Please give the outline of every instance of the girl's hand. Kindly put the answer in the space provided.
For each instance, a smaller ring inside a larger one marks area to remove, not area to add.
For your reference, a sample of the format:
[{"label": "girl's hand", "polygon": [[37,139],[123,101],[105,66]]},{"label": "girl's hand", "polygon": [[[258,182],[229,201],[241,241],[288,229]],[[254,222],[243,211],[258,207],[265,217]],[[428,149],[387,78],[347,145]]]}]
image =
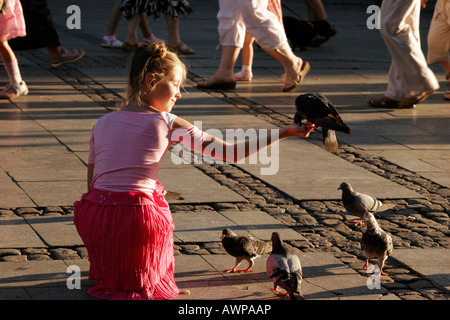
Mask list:
[{"label": "girl's hand", "polygon": [[314,129],[316,127],[312,126],[299,126],[296,124],[291,124],[282,129],[280,133],[281,137],[280,138],[284,136],[287,137],[291,136],[295,136],[303,138],[307,138]]}]

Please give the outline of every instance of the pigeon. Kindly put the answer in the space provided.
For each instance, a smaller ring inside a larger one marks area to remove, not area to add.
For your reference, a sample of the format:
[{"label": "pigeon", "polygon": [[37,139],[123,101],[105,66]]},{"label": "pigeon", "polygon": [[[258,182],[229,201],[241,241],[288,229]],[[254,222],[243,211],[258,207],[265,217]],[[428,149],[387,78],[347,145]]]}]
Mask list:
[{"label": "pigeon", "polygon": [[[236,265],[231,269],[225,271],[230,272],[252,272],[251,268],[252,268],[256,259],[261,256],[265,254],[269,254],[271,251],[271,243],[259,240],[258,240],[250,236],[240,236],[235,233],[229,228],[225,228],[223,231],[221,236],[222,244],[227,253],[236,258]],[[235,270],[238,266],[243,260],[247,260],[249,264],[248,268],[244,270]]]},{"label": "pigeon", "polygon": [[368,212],[364,214],[364,219],[367,225],[367,230],[363,234],[360,243],[361,243],[361,247],[366,258],[366,262],[362,270],[368,269],[369,265],[369,259],[374,258],[378,258],[378,264],[380,271],[380,275],[386,275],[382,270],[384,263],[393,250],[393,246],[392,237],[379,226],[373,214]]},{"label": "pigeon", "polygon": [[278,287],[280,287],[287,291],[287,294],[291,300],[305,300],[300,290],[302,279],[302,269],[300,260],[293,250],[293,249],[284,244],[278,233],[274,232],[271,237],[272,243],[272,252],[266,262],[266,270],[269,277],[274,282],[274,288],[272,290],[278,293]]},{"label": "pigeon", "polygon": [[302,125],[303,121],[306,120],[305,127],[309,128],[312,127],[321,127],[322,129],[324,148],[330,152],[337,152],[338,146],[335,131],[344,132],[342,133],[350,134],[351,130],[344,122],[336,109],[328,99],[322,95],[317,93],[300,94],[295,100],[296,112],[294,116],[294,122],[298,125]]},{"label": "pigeon", "polygon": [[354,191],[350,184],[346,182],[342,182],[338,190],[342,190],[342,201],[344,206],[348,212],[361,218],[352,220],[357,225],[362,225],[363,217],[366,212],[370,212],[373,213],[378,211],[383,204],[382,202],[371,196]]}]

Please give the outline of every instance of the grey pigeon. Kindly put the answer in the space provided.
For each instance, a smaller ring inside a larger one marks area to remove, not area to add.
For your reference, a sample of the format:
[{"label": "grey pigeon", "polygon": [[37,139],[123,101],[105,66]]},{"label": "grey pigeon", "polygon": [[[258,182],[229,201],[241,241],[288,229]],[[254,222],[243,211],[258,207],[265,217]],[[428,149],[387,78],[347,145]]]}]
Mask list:
[{"label": "grey pigeon", "polygon": [[271,237],[273,250],[266,262],[266,268],[269,278],[273,281],[274,285],[273,291],[278,292],[278,286],[286,290],[291,300],[305,300],[300,290],[302,279],[302,269],[300,260],[293,250],[293,249],[284,244],[278,233],[274,232]]},{"label": "grey pigeon", "polygon": [[367,269],[369,266],[369,259],[373,258],[377,258],[381,276],[382,275],[386,275],[382,270],[384,263],[393,250],[393,244],[391,236],[380,227],[372,213],[364,213],[364,219],[367,225],[367,230],[363,234],[361,240],[361,247],[366,257],[366,262],[363,269]]},{"label": "grey pigeon", "polygon": [[305,127],[321,127],[322,129],[324,148],[330,152],[337,152],[338,148],[338,144],[336,138],[335,131],[344,132],[342,133],[350,134],[351,130],[344,122],[340,116],[337,110],[327,98],[320,94],[316,93],[310,93],[306,94],[303,94],[297,97],[295,101],[296,111],[294,118],[294,122],[300,126],[305,119],[306,121]]},{"label": "grey pigeon", "polygon": [[361,218],[352,220],[358,225],[362,225],[362,218],[366,212],[376,212],[382,207],[383,203],[372,196],[354,191],[350,184],[346,182],[342,182],[338,190],[342,190],[342,201],[344,206],[349,213]]},{"label": "grey pigeon", "polygon": [[[223,246],[227,253],[236,258],[236,262],[235,266],[231,269],[227,270],[227,272],[252,272],[251,268],[252,268],[256,259],[261,256],[265,254],[269,254],[271,250],[271,243],[259,240],[258,240],[250,236],[240,236],[235,233],[229,228],[225,228],[222,233],[221,237]],[[249,264],[248,268],[244,270],[235,270],[238,266],[243,260],[247,260]]]}]

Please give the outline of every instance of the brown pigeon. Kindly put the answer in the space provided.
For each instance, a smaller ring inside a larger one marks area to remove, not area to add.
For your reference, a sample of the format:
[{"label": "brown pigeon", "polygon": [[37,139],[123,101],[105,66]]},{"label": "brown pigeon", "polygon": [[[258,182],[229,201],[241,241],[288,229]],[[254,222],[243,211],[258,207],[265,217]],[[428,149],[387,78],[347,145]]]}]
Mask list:
[{"label": "brown pigeon", "polygon": [[[251,268],[252,268],[256,259],[261,256],[265,254],[269,254],[271,250],[271,243],[259,240],[258,240],[250,236],[240,236],[235,233],[229,228],[225,228],[222,233],[221,237],[223,246],[227,253],[236,258],[236,262],[235,266],[231,269],[225,270],[228,272],[252,272]],[[244,270],[235,270],[238,266],[243,260],[247,260],[249,264],[248,268]]]},{"label": "brown pigeon", "polygon": [[365,271],[369,266],[369,259],[374,258],[378,258],[378,263],[380,270],[380,275],[386,275],[382,270],[384,263],[393,250],[393,244],[391,236],[380,227],[379,226],[373,214],[368,212],[364,214],[364,219],[367,225],[367,230],[363,234],[361,240],[361,247],[366,257],[366,262],[363,268]]},{"label": "brown pigeon", "polygon": [[273,281],[274,285],[273,291],[278,292],[278,286],[286,290],[291,300],[305,300],[300,290],[302,279],[302,269],[300,260],[293,250],[293,249],[284,244],[278,233],[274,232],[271,237],[272,241],[272,252],[268,258],[266,264],[266,268],[269,278]]}]

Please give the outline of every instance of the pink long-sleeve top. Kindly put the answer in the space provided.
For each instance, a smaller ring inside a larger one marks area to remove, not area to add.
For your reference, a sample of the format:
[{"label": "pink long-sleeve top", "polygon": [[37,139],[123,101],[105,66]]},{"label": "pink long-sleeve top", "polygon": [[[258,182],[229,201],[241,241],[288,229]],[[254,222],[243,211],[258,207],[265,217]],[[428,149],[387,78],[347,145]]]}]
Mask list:
[{"label": "pink long-sleeve top", "polygon": [[198,150],[207,135],[196,127],[171,129],[176,116],[168,112],[154,113],[143,113],[124,111],[117,111],[105,115],[97,120],[92,133],[90,143],[89,163],[94,165],[92,187],[101,190],[116,192],[139,191],[151,194],[155,188],[158,172],[164,155],[172,144],[179,142],[194,150]]}]

